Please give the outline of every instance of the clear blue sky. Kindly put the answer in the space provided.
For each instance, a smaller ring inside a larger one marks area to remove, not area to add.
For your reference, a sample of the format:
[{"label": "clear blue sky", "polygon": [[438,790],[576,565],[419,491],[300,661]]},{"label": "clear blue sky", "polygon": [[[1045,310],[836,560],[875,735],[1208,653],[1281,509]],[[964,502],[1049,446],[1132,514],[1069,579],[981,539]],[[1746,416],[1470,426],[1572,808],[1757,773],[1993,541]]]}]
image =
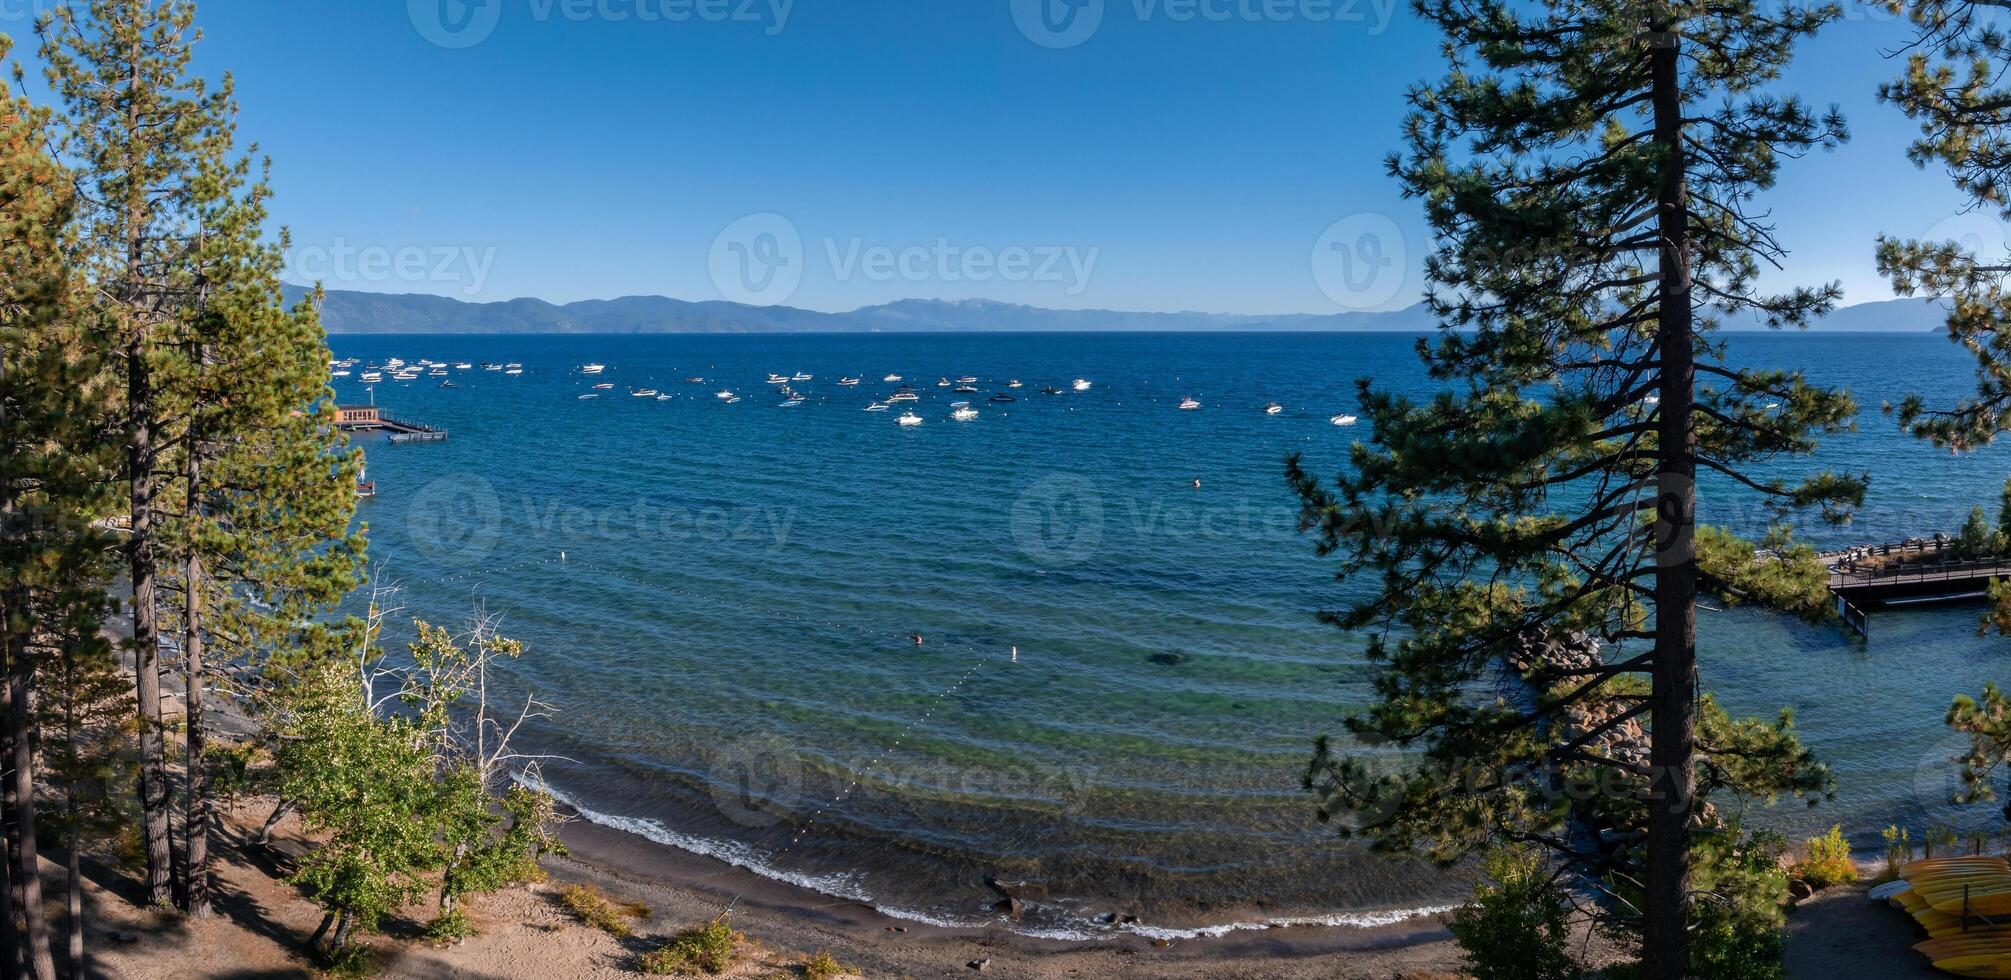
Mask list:
[{"label": "clear blue sky", "polygon": [[[1046,306],[1271,313],[1340,310],[1311,265],[1316,243],[1333,223],[1367,211],[1394,222],[1405,276],[1376,293],[1343,295],[1349,304],[1394,308],[1416,299],[1423,223],[1384,173],[1382,159],[1396,144],[1406,85],[1441,72],[1435,32],[1389,0],[1096,0],[1063,33],[1049,33],[1026,0],[474,0],[206,0],[199,68],[236,72],[244,109],[241,131],[276,159],[277,218],[292,228],[302,269],[338,287],[490,299],[532,296],[561,301],[652,292],[695,299],[721,297],[720,261],[745,262],[721,233],[749,214],[779,214],[801,241],[800,281],[754,298],[831,311],[908,296],[994,298]],[[1912,128],[1873,94],[1898,65],[1880,56],[1908,36],[1907,26],[1860,3],[1847,21],[1806,47],[1785,88],[1846,109],[1855,138],[1843,151],[1792,163],[1766,202],[1793,252],[1788,270],[1797,281],[1843,280],[1849,303],[1890,297],[1870,262],[1874,234],[1973,228],[1941,173],[1916,171],[1901,155]],[[0,0],[0,28],[33,63],[28,14],[53,0]],[[873,248],[910,252],[907,267],[873,267]],[[984,261],[961,274],[968,254],[1002,262],[1015,247],[1029,260],[1024,268]]]}]

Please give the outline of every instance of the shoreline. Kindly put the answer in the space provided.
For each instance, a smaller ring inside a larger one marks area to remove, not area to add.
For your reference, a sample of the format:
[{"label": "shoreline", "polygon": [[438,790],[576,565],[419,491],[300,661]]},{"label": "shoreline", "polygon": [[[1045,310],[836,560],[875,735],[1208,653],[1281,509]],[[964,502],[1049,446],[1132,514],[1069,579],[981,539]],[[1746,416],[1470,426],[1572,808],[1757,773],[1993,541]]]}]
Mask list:
[{"label": "shoreline", "polygon": [[866,975],[905,975],[918,970],[968,970],[969,963],[981,960],[1011,976],[1272,977],[1332,977],[1337,966],[1362,969],[1361,976],[1387,977],[1404,970],[1449,969],[1458,958],[1441,912],[1384,924],[1356,926],[1279,926],[1239,929],[1223,935],[1174,940],[1118,931],[1097,939],[1044,938],[1013,931],[1003,919],[988,927],[940,925],[897,917],[858,900],[834,897],[615,829],[574,819],[560,831],[571,855],[547,862],[561,878],[587,881],[624,895],[639,894],[651,908],[700,909],[702,918],[731,906],[735,926],[760,939],[803,949],[832,949],[840,959],[863,967]]},{"label": "shoreline", "polygon": [[773,857],[760,844],[675,829],[658,819],[604,813],[542,781],[534,787],[554,795],[567,815],[566,832],[590,840],[597,851],[610,856],[605,866],[622,867],[635,860],[663,864],[683,879],[734,876],[751,880],[740,891],[778,889],[795,894],[798,905],[855,906],[889,922],[955,932],[999,932],[1035,941],[1072,945],[1104,943],[1128,937],[1172,941],[1218,939],[1228,935],[1284,929],[1360,930],[1393,926],[1450,912],[1458,902],[1420,898],[1417,904],[1387,908],[1267,914],[1264,902],[1229,910],[1215,920],[1176,924],[1156,921],[1115,907],[1091,911],[1080,900],[1043,895],[1044,885],[1015,905],[1020,913],[1009,917],[997,907],[1005,892],[972,884],[963,889],[967,910],[917,909],[887,902],[867,892],[844,871],[822,874],[785,870],[770,863]]},{"label": "shoreline", "polygon": [[1447,939],[1442,922],[1449,906],[1379,913],[1338,913],[1361,916],[1360,924],[1303,921],[1255,922],[1191,929],[1159,929],[1149,925],[1112,928],[1095,935],[1057,936],[1015,929],[1002,914],[991,924],[956,924],[882,908],[865,899],[832,894],[805,884],[783,880],[744,866],[574,816],[561,828],[561,837],[572,854],[571,863],[608,877],[646,886],[674,888],[717,899],[722,907],[753,908],[794,915],[863,933],[897,932],[915,936],[974,939],[1024,946],[1027,950],[1050,951],[1201,943],[1234,945],[1232,939],[1289,933],[1302,937],[1333,932],[1334,941],[1312,944],[1344,949],[1360,945],[1346,940],[1352,935],[1407,936],[1431,933]]}]

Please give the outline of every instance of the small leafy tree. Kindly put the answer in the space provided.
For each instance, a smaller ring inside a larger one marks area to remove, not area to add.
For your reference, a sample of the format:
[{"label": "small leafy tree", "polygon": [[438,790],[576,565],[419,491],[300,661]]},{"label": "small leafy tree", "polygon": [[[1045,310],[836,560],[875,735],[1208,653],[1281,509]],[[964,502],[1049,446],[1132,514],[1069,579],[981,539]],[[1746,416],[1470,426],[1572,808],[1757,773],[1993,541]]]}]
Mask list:
[{"label": "small leafy tree", "polygon": [[539,857],[563,850],[550,828],[555,818],[554,800],[546,793],[513,782],[512,765],[534,768],[539,759],[516,753],[510,742],[525,722],[548,715],[550,707],[529,695],[514,716],[497,717],[491,704],[490,673],[496,661],[521,655],[522,644],[499,634],[493,617],[477,616],[462,637],[423,621],[415,622],[416,638],[408,647],[413,664],[399,697],[412,711],[437,774],[437,794],[432,809],[444,852],[438,911],[443,920],[458,918],[457,900],[464,895],[485,893],[539,876]]},{"label": "small leafy tree", "polygon": [[1572,906],[1554,871],[1547,867],[1539,850],[1524,846],[1504,846],[1488,853],[1484,866],[1487,880],[1477,887],[1472,901],[1457,911],[1450,929],[1465,955],[1466,969],[1477,980],[1574,980],[1583,973],[1570,954]]},{"label": "small leafy tree", "polygon": [[308,943],[313,951],[335,960],[348,953],[355,931],[374,929],[381,919],[428,889],[425,874],[439,865],[439,849],[430,813],[437,795],[431,758],[409,720],[379,717],[359,695],[356,680],[343,663],[331,660],[309,666],[293,680],[275,762],[279,792],[295,802],[309,830],[324,832],[328,838],[302,860],[292,879],[325,908],[324,919]]}]

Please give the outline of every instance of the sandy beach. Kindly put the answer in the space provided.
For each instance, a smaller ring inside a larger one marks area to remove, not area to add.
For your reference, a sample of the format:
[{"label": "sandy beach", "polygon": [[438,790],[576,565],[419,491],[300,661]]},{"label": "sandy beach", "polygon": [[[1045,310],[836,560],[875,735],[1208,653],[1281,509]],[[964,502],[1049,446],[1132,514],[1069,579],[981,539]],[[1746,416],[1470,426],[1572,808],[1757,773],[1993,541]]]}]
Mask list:
[{"label": "sandy beach", "polygon": [[[1162,943],[1136,936],[1090,943],[1041,941],[998,930],[949,930],[892,919],[858,903],[835,901],[698,856],[623,841],[617,832],[574,822],[565,835],[573,856],[546,861],[549,880],[478,899],[473,908],[480,935],[452,947],[432,947],[416,936],[429,908],[416,906],[369,940],[383,977],[500,980],[553,977],[637,977],[639,956],[681,929],[708,921],[730,905],[733,925],[749,937],[748,953],[728,977],[798,977],[811,956],[827,952],[863,977],[1184,978],[1231,980],[1447,980],[1459,976],[1460,955],[1439,915],[1379,928],[1288,928],[1244,931],[1218,938]],[[283,823],[270,849],[247,843],[268,805],[255,800],[227,812],[217,916],[200,922],[136,908],[133,877],[98,865],[91,872],[92,947],[100,975],[118,980],[193,977],[245,980],[309,977],[313,973],[297,951],[319,920],[317,908],[280,879],[289,860],[310,845],[292,818]],[[1859,885],[1831,889],[1805,902],[1788,918],[1788,977],[1792,980],[1831,980],[1839,976],[1938,977],[1908,947],[1919,939],[1910,920],[1885,904],[1868,902]],[[581,924],[555,901],[560,887],[583,882],[649,909],[631,937],[621,940]]]}]

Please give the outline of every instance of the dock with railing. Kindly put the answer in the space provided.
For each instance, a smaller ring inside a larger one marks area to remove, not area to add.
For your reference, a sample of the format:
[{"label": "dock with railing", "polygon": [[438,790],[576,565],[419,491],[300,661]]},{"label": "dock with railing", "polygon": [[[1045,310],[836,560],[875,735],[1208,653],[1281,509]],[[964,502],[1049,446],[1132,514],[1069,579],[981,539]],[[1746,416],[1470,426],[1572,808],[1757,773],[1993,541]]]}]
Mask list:
[{"label": "dock with railing", "polygon": [[350,406],[338,406],[337,427],[349,431],[380,431],[386,433],[390,442],[397,443],[440,441],[449,437],[446,430],[414,421],[398,419],[381,413],[376,405]]},{"label": "dock with railing", "polygon": [[1828,589],[1841,599],[1860,607],[1964,601],[1985,597],[1992,579],[2011,577],[2011,556],[1976,559],[1960,558],[1952,541],[1940,537],[1858,548],[1823,557],[1829,571]]}]

